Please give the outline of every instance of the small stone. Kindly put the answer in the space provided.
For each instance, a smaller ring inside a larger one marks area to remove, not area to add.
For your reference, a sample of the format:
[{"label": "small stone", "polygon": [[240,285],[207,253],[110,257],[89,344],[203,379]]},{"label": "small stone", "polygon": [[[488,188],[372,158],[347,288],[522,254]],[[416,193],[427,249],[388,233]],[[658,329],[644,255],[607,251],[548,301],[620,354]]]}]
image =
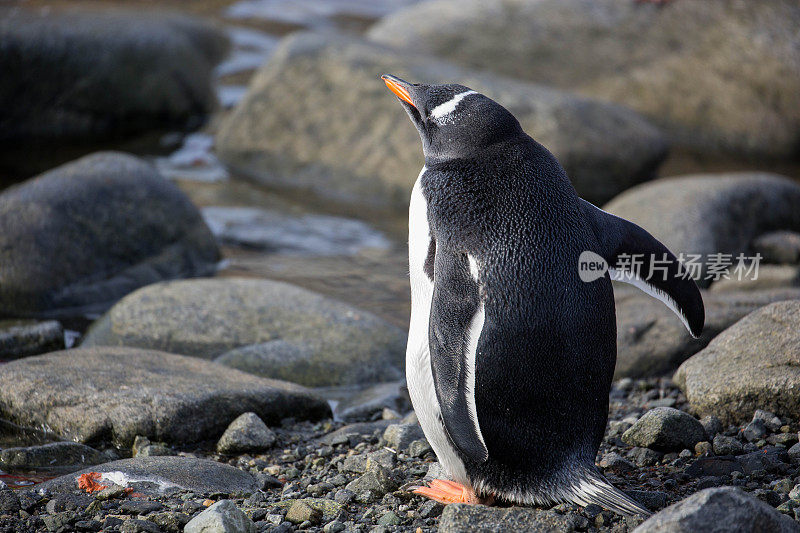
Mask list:
[{"label": "small stone", "polygon": [[715,435],[722,432],[724,428],[721,421],[718,417],[711,415],[707,415],[700,419],[700,422],[709,438],[713,439]]},{"label": "small stone", "polygon": [[433,451],[432,448],[426,439],[419,439],[412,442],[408,447],[408,454],[412,457],[422,457],[426,454]]},{"label": "small stone", "polygon": [[379,518],[377,522],[378,525],[389,526],[396,525],[400,525],[400,520],[398,516],[392,511],[388,511]]},{"label": "small stone", "polygon": [[753,420],[762,420],[767,429],[772,432],[776,432],[780,431],[781,426],[783,425],[779,417],[772,413],[764,410],[759,409],[754,412]]},{"label": "small stone", "polygon": [[229,500],[221,500],[206,509],[192,519],[185,527],[184,533],[256,533],[256,529],[255,525],[245,513],[236,507],[233,501]]},{"label": "small stone", "polygon": [[417,513],[420,518],[435,518],[441,515],[444,508],[442,504],[433,500],[427,500],[418,509]]},{"label": "small stone", "polygon": [[341,489],[336,492],[334,496],[334,500],[339,503],[345,505],[349,504],[354,498],[356,494],[352,491],[347,489]]},{"label": "small stone", "polygon": [[345,530],[346,528],[345,524],[337,520],[333,520],[325,525],[323,528],[323,533],[339,533]]},{"label": "small stone", "polygon": [[608,470],[619,473],[629,472],[634,470],[635,466],[625,459],[619,454],[615,452],[611,452],[604,455],[598,465],[605,470]]},{"label": "small stone", "polygon": [[316,524],[321,520],[323,513],[314,508],[302,501],[296,501],[290,507],[286,515],[286,520],[295,524],[300,524],[304,522],[308,522],[311,524]]},{"label": "small stone", "polygon": [[698,456],[707,455],[711,454],[713,449],[711,442],[705,441],[700,441],[695,446],[695,452]]},{"label": "small stone", "polygon": [[652,491],[630,490],[625,492],[634,499],[643,505],[648,509],[652,511],[656,511],[666,507],[668,499],[668,494],[660,491]]},{"label": "small stone", "polygon": [[221,437],[217,445],[218,453],[231,454],[249,452],[259,452],[271,448],[276,440],[276,436],[255,413],[249,412],[241,415],[232,422]]},{"label": "small stone", "polygon": [[77,531],[88,532],[96,532],[101,531],[103,527],[102,523],[96,520],[80,520],[75,522],[74,526]]},{"label": "small stone", "polygon": [[147,517],[153,522],[166,531],[174,533],[179,533],[183,531],[186,524],[190,521],[191,517],[185,513],[167,511],[169,512],[158,513]]},{"label": "small stone", "polygon": [[655,465],[661,460],[664,455],[663,453],[643,447],[634,447],[628,452],[628,456],[633,460],[636,465],[642,467]]},{"label": "small stone", "polygon": [[746,426],[742,432],[743,437],[749,442],[755,442],[764,438],[767,434],[767,430],[766,425],[762,419],[754,419]]},{"label": "small stone", "polygon": [[625,443],[635,446],[645,447],[661,451],[679,451],[686,448],[693,448],[696,443],[706,439],[705,431],[700,422],[685,412],[669,407],[658,407],[647,412],[623,434],[622,439]]},{"label": "small stone", "polygon": [[10,514],[19,512],[21,508],[19,497],[17,496],[16,492],[6,489],[0,489],[0,514]]},{"label": "small stone", "polygon": [[124,521],[120,528],[121,533],[163,533],[161,529],[154,523],[147,520],[133,519],[129,519]]},{"label": "small stone", "polygon": [[720,434],[719,434],[714,437],[713,444],[713,450],[716,455],[739,455],[743,453],[743,447],[738,439]]},{"label": "small stone", "polygon": [[767,437],[766,441],[771,444],[776,445],[780,445],[788,448],[792,446],[798,442],[798,438],[797,434],[791,433],[776,433],[778,434],[771,435]]},{"label": "small stone", "polygon": [[788,494],[790,499],[800,501],[800,484],[797,484],[792,488]]},{"label": "small stone", "polygon": [[401,418],[401,415],[396,411],[385,406],[380,417],[384,420],[396,420]]},{"label": "small stone", "polygon": [[[387,493],[397,489],[397,483],[392,479],[389,470],[375,462],[367,472],[347,485],[346,488],[354,493],[362,500],[367,499],[367,504],[371,501],[375,501]],[[369,496],[365,496],[368,492]]]},{"label": "small stone", "polygon": [[377,464],[387,469],[392,469],[395,467],[397,459],[395,453],[387,449],[382,449],[368,454],[365,466],[365,470],[371,470],[373,465]]},{"label": "small stone", "polygon": [[146,515],[155,512],[160,511],[165,507],[161,503],[153,501],[134,499],[125,502],[120,505],[119,508],[120,513],[134,515]]},{"label": "small stone", "polygon": [[800,464],[800,443],[798,443],[789,448],[788,453],[790,459],[793,464]]},{"label": "small stone", "polygon": [[772,489],[777,492],[781,494],[787,494],[795,487],[793,480],[788,478],[784,478],[776,481],[772,485]]},{"label": "small stone", "polygon": [[424,438],[424,435],[419,425],[415,424],[392,424],[386,428],[383,437],[387,442],[390,447],[397,451],[401,451],[406,450],[413,441]]}]

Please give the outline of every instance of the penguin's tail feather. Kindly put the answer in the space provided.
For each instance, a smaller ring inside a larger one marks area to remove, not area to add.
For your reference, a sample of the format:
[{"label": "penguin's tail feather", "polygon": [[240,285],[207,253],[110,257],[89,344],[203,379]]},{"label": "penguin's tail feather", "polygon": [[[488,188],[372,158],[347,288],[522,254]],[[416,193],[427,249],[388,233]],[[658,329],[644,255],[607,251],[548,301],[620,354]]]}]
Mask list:
[{"label": "penguin's tail feather", "polygon": [[615,487],[597,472],[588,472],[578,483],[572,486],[568,491],[567,498],[574,503],[583,506],[595,504],[623,515],[641,515],[648,518],[652,513],[625,493]]}]

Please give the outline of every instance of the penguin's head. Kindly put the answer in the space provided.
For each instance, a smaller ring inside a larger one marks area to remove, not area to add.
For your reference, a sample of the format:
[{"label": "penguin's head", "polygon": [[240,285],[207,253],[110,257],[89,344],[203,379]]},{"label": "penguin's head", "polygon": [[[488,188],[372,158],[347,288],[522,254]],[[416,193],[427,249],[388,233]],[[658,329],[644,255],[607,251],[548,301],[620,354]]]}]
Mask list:
[{"label": "penguin's head", "polygon": [[440,162],[451,159],[468,158],[496,143],[512,139],[523,134],[520,124],[512,114],[499,104],[487,97],[462,85],[455,84],[431,85],[411,83],[391,75],[382,75],[382,79],[390,90],[396,95],[419,132],[422,142],[426,163]]}]

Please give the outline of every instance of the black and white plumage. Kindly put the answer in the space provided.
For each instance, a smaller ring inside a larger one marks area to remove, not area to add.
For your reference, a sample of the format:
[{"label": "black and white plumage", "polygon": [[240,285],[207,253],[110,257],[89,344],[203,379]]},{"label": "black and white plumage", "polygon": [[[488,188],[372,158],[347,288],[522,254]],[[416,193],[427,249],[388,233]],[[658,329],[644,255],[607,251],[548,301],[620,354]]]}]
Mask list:
[{"label": "black and white plumage", "polygon": [[421,427],[451,479],[481,494],[528,505],[567,501],[583,505],[594,503],[624,514],[648,514],[644,508],[606,481],[593,464],[607,421],[609,393],[616,359],[616,330],[613,292],[609,273],[593,282],[580,281],[578,266],[580,254],[589,249],[613,265],[620,254],[646,253],[668,258],[668,277],[656,283],[637,277],[624,278],[663,300],[677,313],[695,337],[702,330],[704,315],[702,299],[694,282],[683,278],[681,264],[665,247],[642,228],[603,211],[579,198],[560,164],[549,151],[525,134],[512,114],[492,100],[463,86],[413,84],[392,76],[381,77],[400,99],[421,137],[426,162],[412,191],[409,221],[409,252],[412,310],[406,362],[408,387]]}]

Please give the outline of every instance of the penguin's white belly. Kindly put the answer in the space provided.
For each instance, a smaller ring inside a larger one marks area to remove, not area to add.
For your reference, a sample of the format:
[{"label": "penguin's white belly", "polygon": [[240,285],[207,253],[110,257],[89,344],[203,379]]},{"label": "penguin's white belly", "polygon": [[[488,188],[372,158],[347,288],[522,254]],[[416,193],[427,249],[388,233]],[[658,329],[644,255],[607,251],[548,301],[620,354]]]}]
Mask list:
[{"label": "penguin's white belly", "polygon": [[427,212],[427,204],[422,192],[420,180],[426,170],[424,166],[412,191],[409,215],[409,260],[412,308],[406,357],[406,367],[407,383],[413,406],[425,435],[443,466],[455,481],[464,484],[469,482],[464,466],[450,442],[441,419],[441,412],[435,389],[430,359],[429,336],[429,322],[434,286],[424,271],[424,265],[430,245],[430,236]]}]

